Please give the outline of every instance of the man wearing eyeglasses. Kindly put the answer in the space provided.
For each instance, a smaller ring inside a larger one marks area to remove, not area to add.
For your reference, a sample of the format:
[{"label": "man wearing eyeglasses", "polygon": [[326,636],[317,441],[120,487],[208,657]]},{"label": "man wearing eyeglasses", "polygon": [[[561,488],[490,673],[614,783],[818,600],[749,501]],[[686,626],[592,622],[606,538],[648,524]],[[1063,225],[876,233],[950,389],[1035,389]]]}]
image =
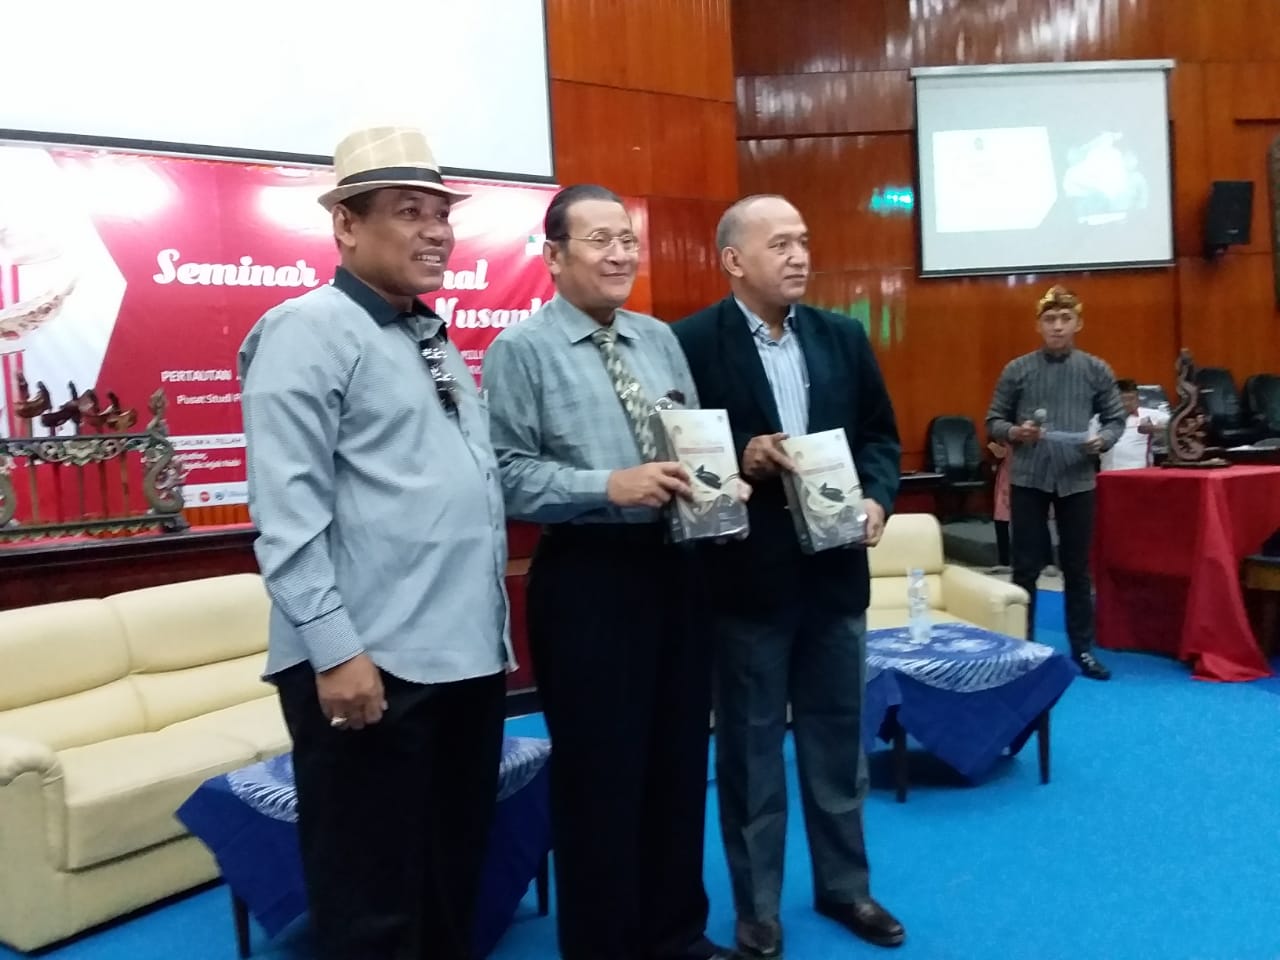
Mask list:
[{"label": "man wearing eyeglasses", "polygon": [[338,185],[319,200],[330,213],[342,264],[333,282],[270,310],[249,333],[240,351],[251,513],[260,533],[254,548],[272,603],[266,674],[276,684],[293,746],[301,850],[318,955],[326,960],[414,957],[470,960],[474,906],[495,803],[504,719],[504,667],[511,662],[507,634],[505,521],[497,468],[478,391],[438,317],[417,298],[440,288],[454,240],[449,211],[465,195],[444,184],[421,131],[379,127],[348,136],[335,151]]},{"label": "man wearing eyeglasses", "polygon": [[686,363],[670,328],[654,318],[620,309],[632,291],[640,254],[630,218],[619,197],[603,187],[580,184],[556,194],[546,212],[544,257],[558,293],[544,308],[498,337],[486,353],[483,377],[509,516],[545,525],[528,580],[528,625],[534,669],[553,746],[551,780],[559,945],[565,960],[706,960],[728,956],[703,936],[709,907],[702,881],[710,687],[707,638],[692,627],[690,552],[665,542],[659,510],[674,497],[690,495],[689,479],[678,464],[658,461],[648,416],[654,402],[669,394],[694,407],[698,398]]}]

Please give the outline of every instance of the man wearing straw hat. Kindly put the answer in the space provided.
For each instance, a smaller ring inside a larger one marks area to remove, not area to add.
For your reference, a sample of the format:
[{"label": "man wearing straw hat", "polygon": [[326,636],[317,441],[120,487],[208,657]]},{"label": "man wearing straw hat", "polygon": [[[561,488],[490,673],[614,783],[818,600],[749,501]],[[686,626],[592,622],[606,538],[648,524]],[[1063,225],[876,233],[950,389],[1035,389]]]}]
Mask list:
[{"label": "man wearing straw hat", "polygon": [[470,959],[471,920],[494,807],[504,719],[504,669],[510,662],[504,577],[506,549],[502,495],[485,413],[472,380],[441,319],[417,298],[440,288],[454,240],[449,218],[452,204],[467,196],[446,185],[421,131],[385,126],[351,134],[335,150],[336,187],[322,195],[342,261],[333,282],[273,308],[254,326],[240,351],[251,513],[260,533],[254,548],[272,601],[266,676],[276,684],[293,745],[301,850],[319,956],[329,960]]}]

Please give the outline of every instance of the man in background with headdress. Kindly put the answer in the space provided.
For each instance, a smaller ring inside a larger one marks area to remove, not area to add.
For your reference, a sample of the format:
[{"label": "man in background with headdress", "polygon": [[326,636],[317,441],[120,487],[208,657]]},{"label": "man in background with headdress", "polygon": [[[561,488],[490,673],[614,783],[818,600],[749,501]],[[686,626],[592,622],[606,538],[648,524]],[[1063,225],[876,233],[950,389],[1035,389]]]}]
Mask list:
[{"label": "man in background with headdress", "polygon": [[[1111,449],[1124,431],[1126,416],[1111,368],[1103,360],[1075,348],[1074,339],[1083,327],[1081,302],[1070,290],[1054,285],[1038,303],[1037,325],[1045,346],[1011,361],[1000,375],[986,420],[991,439],[1011,446],[1011,535],[1013,582],[1029,593],[1027,638],[1034,639],[1036,585],[1044,565],[1049,509],[1054,510],[1059,536],[1059,564],[1063,574],[1067,630],[1073,658],[1088,679],[1109,680],[1110,672],[1093,656],[1094,610],[1089,566],[1096,480],[1095,457]],[[1096,414],[1096,431],[1089,427]]]}]

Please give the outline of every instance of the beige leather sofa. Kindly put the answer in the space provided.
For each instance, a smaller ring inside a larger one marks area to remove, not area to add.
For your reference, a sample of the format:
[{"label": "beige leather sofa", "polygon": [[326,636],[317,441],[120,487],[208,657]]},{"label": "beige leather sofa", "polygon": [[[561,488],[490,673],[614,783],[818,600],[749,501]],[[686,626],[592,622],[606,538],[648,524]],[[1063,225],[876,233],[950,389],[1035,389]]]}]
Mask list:
[{"label": "beige leather sofa", "polygon": [[868,627],[874,629],[906,625],[908,621],[908,571],[913,568],[922,569],[926,575],[933,620],[937,622],[962,621],[1025,640],[1028,597],[1025,591],[1002,580],[945,561],[940,524],[932,514],[895,514],[890,518],[880,544],[869,550],[871,585]]},{"label": "beige leather sofa", "polygon": [[258,575],[236,575],[139,590],[108,597],[0,611],[0,941],[24,951],[37,948],[216,877],[219,871],[203,844],[188,835],[172,814],[205,778],[287,751],[289,741],[273,688],[258,679],[264,663],[269,602]]}]

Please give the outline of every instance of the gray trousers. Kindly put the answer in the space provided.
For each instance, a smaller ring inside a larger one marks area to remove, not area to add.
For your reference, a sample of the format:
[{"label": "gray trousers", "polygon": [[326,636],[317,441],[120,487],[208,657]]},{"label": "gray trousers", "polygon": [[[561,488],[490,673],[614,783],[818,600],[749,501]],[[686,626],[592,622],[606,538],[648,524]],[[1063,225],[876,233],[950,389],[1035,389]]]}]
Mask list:
[{"label": "gray trousers", "polygon": [[800,790],[812,864],[814,894],[817,899],[848,902],[868,895],[868,867],[863,834],[863,803],[867,789],[866,763],[861,744],[861,711],[865,672],[865,617],[826,613],[797,600],[767,621],[723,616],[717,624],[715,697],[716,767],[721,827],[737,913],[744,920],[765,921],[778,918],[785,854],[787,794],[783,753],[787,704],[791,705]]}]

